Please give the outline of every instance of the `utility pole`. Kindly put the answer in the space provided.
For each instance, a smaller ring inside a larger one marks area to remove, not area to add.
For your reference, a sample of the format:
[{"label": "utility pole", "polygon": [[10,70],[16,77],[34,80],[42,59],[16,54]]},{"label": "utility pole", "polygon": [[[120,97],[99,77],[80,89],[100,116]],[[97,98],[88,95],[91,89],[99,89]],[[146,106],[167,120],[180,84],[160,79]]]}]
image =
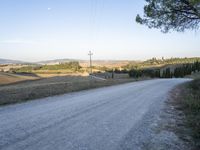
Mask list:
[{"label": "utility pole", "polygon": [[93,53],[90,51],[89,50],[89,54],[88,54],[90,58],[90,74],[92,74],[92,57]]}]

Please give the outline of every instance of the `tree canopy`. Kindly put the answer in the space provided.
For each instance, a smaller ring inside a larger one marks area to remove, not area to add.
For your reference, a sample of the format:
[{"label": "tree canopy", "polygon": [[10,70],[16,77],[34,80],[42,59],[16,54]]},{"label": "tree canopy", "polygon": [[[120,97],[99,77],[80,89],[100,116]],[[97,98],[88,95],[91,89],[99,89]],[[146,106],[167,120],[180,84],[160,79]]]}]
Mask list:
[{"label": "tree canopy", "polygon": [[200,0],[146,0],[147,4],[144,7],[144,16],[142,17],[138,14],[136,17],[136,22],[147,25],[150,28],[156,28],[161,29],[162,32],[167,32],[171,30],[173,30],[181,32],[187,29],[195,29],[195,30],[199,29],[200,21]]}]

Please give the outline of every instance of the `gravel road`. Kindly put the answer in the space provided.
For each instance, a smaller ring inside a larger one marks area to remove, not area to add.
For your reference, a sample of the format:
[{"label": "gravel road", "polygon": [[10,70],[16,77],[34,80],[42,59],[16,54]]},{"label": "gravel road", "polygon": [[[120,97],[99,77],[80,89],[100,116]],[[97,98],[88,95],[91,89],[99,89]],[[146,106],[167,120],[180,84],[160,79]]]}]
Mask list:
[{"label": "gravel road", "polygon": [[148,149],[147,144],[155,135],[151,130],[152,126],[156,126],[160,114],[167,98],[168,92],[175,86],[188,80],[186,79],[156,79],[154,80],[142,81],[114,86],[90,90],[57,96],[45,98],[35,101],[0,107],[0,149],[5,150],[119,150],[124,149],[139,150]]}]

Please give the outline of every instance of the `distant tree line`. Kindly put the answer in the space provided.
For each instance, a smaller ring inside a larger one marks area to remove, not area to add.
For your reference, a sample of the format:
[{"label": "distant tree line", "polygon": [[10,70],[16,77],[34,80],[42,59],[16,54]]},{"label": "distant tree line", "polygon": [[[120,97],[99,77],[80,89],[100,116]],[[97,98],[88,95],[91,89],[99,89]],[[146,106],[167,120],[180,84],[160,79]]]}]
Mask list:
[{"label": "distant tree line", "polygon": [[79,62],[73,61],[74,62],[59,63],[61,64],[51,65],[45,65],[40,67],[40,70],[55,70],[66,69],[78,71],[81,67],[79,64]]},{"label": "distant tree line", "polygon": [[195,61],[197,62],[185,64],[184,64],[178,67],[172,68],[168,67],[163,69],[132,69],[129,71],[129,76],[132,77],[137,78],[147,76],[145,77],[158,78],[170,78],[174,77],[177,78],[184,77],[184,76],[192,74],[192,72],[199,72],[200,70],[200,63],[199,61]]},{"label": "distant tree line", "polygon": [[157,78],[155,77],[160,78],[160,69],[133,69],[129,71],[129,76],[132,77],[137,78],[142,77],[146,77]]},{"label": "distant tree line", "polygon": [[199,61],[200,63],[200,58],[196,57],[192,58],[173,58],[165,59],[164,57],[160,59],[154,57],[154,58],[146,60],[147,61],[137,62],[132,62],[127,65],[123,66],[123,69],[127,69],[129,70],[134,69],[138,70],[139,69],[147,67],[151,67],[163,65],[178,64],[184,64],[193,63]]},{"label": "distant tree line", "polygon": [[15,69],[11,69],[11,71],[16,72],[33,72],[39,70],[64,70],[79,71],[81,69],[81,65],[80,67],[79,62],[73,61],[74,62],[69,62],[63,63],[52,65],[41,65],[27,66],[20,68]]},{"label": "distant tree line", "polygon": [[130,72],[126,69],[122,69],[114,68],[115,69],[110,70],[112,69],[108,70],[106,71],[108,72],[112,72],[110,73],[114,72],[113,73],[121,74],[128,73]]}]

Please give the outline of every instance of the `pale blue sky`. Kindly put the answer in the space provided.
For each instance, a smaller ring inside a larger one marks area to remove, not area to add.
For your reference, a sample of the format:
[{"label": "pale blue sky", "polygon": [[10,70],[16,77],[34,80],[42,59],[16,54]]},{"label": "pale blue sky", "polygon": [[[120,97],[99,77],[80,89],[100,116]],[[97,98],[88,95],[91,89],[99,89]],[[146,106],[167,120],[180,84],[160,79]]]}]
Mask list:
[{"label": "pale blue sky", "polygon": [[153,57],[187,57],[200,56],[200,31],[188,31],[184,33],[179,33],[175,32],[167,34],[162,33],[156,29],[149,29],[145,26],[141,26],[135,22],[135,16],[139,13],[143,13],[144,0],[137,1],[135,0],[1,0],[0,9],[0,58],[15,59],[27,61],[34,61],[63,58],[88,59],[87,51],[92,50],[94,53],[94,59],[123,59],[136,60],[147,59]]}]

